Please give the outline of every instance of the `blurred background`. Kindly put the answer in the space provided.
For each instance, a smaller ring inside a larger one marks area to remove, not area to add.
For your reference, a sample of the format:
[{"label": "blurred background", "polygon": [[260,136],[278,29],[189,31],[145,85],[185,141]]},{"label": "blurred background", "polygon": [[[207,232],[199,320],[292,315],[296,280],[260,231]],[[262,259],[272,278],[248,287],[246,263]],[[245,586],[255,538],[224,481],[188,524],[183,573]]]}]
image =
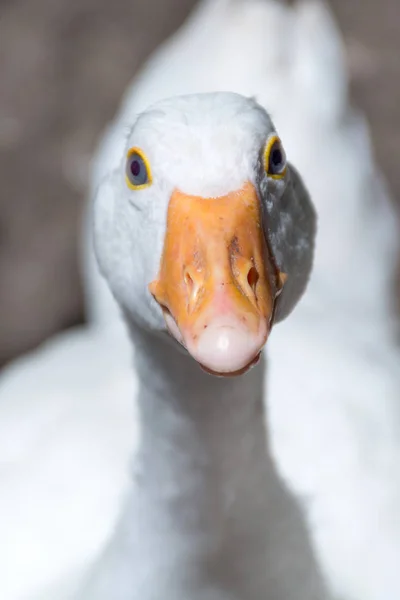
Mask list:
[{"label": "blurred background", "polygon": [[[195,4],[194,0],[23,0],[0,0],[0,360],[0,366],[20,354],[34,347],[50,335],[84,320],[78,260],[80,221],[87,188],[91,156],[104,126],[114,115],[125,87],[151,51],[180,25]],[[386,177],[395,200],[400,197],[400,69],[399,0],[331,0],[330,4],[344,35],[353,102],[365,112],[371,126],[377,160]]]}]

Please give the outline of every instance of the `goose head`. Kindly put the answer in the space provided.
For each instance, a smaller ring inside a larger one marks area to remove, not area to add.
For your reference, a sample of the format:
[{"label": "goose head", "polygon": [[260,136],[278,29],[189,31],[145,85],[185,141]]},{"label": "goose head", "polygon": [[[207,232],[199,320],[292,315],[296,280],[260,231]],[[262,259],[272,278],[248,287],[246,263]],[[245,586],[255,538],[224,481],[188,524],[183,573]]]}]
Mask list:
[{"label": "goose head", "polygon": [[284,149],[269,115],[255,100],[231,93],[214,93],[177,97],[159,102],[138,116],[127,137],[124,153],[117,168],[103,177],[94,202],[94,236],[96,253],[100,268],[126,317],[147,330],[170,336],[206,370],[219,375],[241,374],[257,361],[273,324],[289,314],[303,293],[311,270],[315,229],[315,215],[307,192],[298,173],[286,160]]}]

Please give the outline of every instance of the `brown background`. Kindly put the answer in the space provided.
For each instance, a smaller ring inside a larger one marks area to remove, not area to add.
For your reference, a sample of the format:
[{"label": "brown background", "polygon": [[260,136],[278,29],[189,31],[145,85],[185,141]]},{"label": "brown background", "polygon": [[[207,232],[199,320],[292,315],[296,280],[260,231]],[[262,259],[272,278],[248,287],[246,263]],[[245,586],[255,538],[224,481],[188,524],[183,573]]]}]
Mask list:
[{"label": "brown background", "polygon": [[[145,57],[183,21],[196,0],[0,0],[0,364],[35,345],[54,332],[83,320],[82,301],[78,271],[77,248],[80,215],[85,193],[88,162],[102,128],[115,112],[122,92]],[[370,121],[378,160],[388,179],[395,199],[400,195],[400,62],[400,0],[330,0],[344,34],[352,82],[352,93],[355,103],[365,110]]]}]

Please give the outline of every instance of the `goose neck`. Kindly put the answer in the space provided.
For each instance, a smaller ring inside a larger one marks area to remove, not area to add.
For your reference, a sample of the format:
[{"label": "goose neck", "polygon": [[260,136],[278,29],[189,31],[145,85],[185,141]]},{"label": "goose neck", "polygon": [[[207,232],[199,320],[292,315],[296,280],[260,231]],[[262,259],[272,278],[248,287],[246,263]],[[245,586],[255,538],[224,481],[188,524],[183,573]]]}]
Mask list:
[{"label": "goose neck", "polygon": [[174,512],[174,501],[180,512],[185,506],[205,518],[218,518],[223,521],[231,497],[239,505],[241,495],[247,496],[249,491],[258,485],[257,480],[263,479],[267,457],[263,408],[263,377],[264,371],[262,361],[248,373],[239,377],[220,378],[204,373],[193,360],[169,342],[156,339],[151,333],[134,333],[136,362],[139,378],[139,401],[141,420],[141,443],[138,455],[139,469],[143,474],[143,482],[150,495],[169,505],[170,512]]}]

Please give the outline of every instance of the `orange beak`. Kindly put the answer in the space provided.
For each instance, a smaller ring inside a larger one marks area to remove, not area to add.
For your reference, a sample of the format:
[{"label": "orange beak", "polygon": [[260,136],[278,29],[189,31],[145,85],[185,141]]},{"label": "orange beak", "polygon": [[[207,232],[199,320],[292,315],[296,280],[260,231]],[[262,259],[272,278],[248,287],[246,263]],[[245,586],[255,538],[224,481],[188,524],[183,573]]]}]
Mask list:
[{"label": "orange beak", "polygon": [[192,356],[207,370],[220,375],[236,374],[244,371],[256,362],[268,336],[272,321],[275,299],[280,287],[280,279],[267,246],[263,232],[261,208],[255,187],[248,181],[242,189],[217,198],[205,198],[186,195],[178,191],[173,192],[169,203],[165,241],[158,278],[149,285],[150,291],[163,309],[168,329],[187,349]]}]

